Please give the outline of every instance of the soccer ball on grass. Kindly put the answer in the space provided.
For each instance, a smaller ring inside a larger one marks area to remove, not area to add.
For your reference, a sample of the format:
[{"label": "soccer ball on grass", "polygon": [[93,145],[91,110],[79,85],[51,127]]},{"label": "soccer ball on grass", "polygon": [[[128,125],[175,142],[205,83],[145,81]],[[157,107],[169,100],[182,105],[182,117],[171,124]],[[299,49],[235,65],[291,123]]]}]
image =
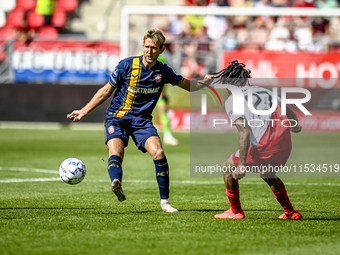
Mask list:
[{"label": "soccer ball on grass", "polygon": [[61,178],[64,182],[72,185],[80,183],[85,177],[86,173],[86,168],[84,163],[80,160],[76,158],[69,158],[64,160],[61,164],[59,168],[59,174]]}]

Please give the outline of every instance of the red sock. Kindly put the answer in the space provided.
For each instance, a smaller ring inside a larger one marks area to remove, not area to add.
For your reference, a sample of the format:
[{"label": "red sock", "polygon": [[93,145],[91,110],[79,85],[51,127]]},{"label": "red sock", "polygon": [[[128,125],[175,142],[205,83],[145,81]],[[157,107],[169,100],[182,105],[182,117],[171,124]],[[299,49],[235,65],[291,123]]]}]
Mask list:
[{"label": "red sock", "polygon": [[293,212],[293,207],[290,201],[285,188],[284,187],[281,191],[274,193],[273,191],[274,196],[280,204],[284,210],[284,212],[288,214]]},{"label": "red sock", "polygon": [[239,194],[239,189],[235,190],[230,190],[226,188],[226,193],[228,197],[231,207],[233,213],[235,213],[235,214],[243,211],[241,207],[240,199]]}]

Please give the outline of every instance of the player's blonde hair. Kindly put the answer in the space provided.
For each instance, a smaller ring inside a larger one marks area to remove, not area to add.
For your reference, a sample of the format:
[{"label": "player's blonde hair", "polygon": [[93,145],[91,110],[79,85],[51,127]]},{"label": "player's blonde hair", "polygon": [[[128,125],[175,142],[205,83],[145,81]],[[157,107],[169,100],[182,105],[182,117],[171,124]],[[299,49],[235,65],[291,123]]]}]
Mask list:
[{"label": "player's blonde hair", "polygon": [[150,29],[152,30],[148,30],[144,36],[143,40],[143,44],[144,44],[146,39],[148,38],[152,39],[153,42],[158,43],[159,43],[160,47],[160,49],[162,48],[164,44],[166,39],[161,31],[156,29]]}]

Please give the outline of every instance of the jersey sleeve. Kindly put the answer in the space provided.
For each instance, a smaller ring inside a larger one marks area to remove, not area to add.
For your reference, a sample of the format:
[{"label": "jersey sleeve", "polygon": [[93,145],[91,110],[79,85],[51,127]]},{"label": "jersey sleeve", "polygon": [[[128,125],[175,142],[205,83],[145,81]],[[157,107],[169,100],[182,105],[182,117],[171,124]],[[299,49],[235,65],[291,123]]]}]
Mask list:
[{"label": "jersey sleeve", "polygon": [[126,68],[124,64],[124,62],[119,62],[119,63],[116,67],[111,76],[109,80],[109,84],[113,87],[117,87],[119,85],[123,83],[124,74],[126,70]]},{"label": "jersey sleeve", "polygon": [[181,84],[182,83],[184,79],[183,76],[180,75],[176,73],[173,69],[168,66],[166,66],[166,78],[165,83],[169,83],[173,85]]}]

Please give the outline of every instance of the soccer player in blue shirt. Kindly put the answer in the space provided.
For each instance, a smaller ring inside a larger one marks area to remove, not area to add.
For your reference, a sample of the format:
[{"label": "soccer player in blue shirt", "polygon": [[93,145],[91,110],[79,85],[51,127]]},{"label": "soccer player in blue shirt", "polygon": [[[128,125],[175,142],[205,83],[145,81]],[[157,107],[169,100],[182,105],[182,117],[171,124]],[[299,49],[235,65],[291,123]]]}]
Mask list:
[{"label": "soccer player in blue shirt", "polygon": [[151,121],[152,117],[151,115],[163,90],[164,84],[169,83],[188,91],[198,90],[197,85],[190,87],[190,81],[177,74],[168,66],[157,61],[158,56],[165,50],[164,46],[165,38],[161,31],[152,29],[145,34],[143,40],[143,56],[129,57],[119,62],[108,83],[98,90],[89,103],[80,110],[75,110],[66,117],[74,121],[79,121],[107,99],[113,94],[111,104],[108,109],[105,122],[106,136],[106,143],[109,150],[108,171],[112,184],[112,190],[120,202],[124,201],[126,198],[122,188],[122,163],[124,155],[124,148],[128,145],[129,137],[131,136],[136,145],[143,153],[149,152],[154,161],[156,172],[156,176],[159,188],[162,210],[166,212],[177,212],[177,210],[170,205],[169,198],[169,166],[163,150],[161,142],[156,129]]}]

